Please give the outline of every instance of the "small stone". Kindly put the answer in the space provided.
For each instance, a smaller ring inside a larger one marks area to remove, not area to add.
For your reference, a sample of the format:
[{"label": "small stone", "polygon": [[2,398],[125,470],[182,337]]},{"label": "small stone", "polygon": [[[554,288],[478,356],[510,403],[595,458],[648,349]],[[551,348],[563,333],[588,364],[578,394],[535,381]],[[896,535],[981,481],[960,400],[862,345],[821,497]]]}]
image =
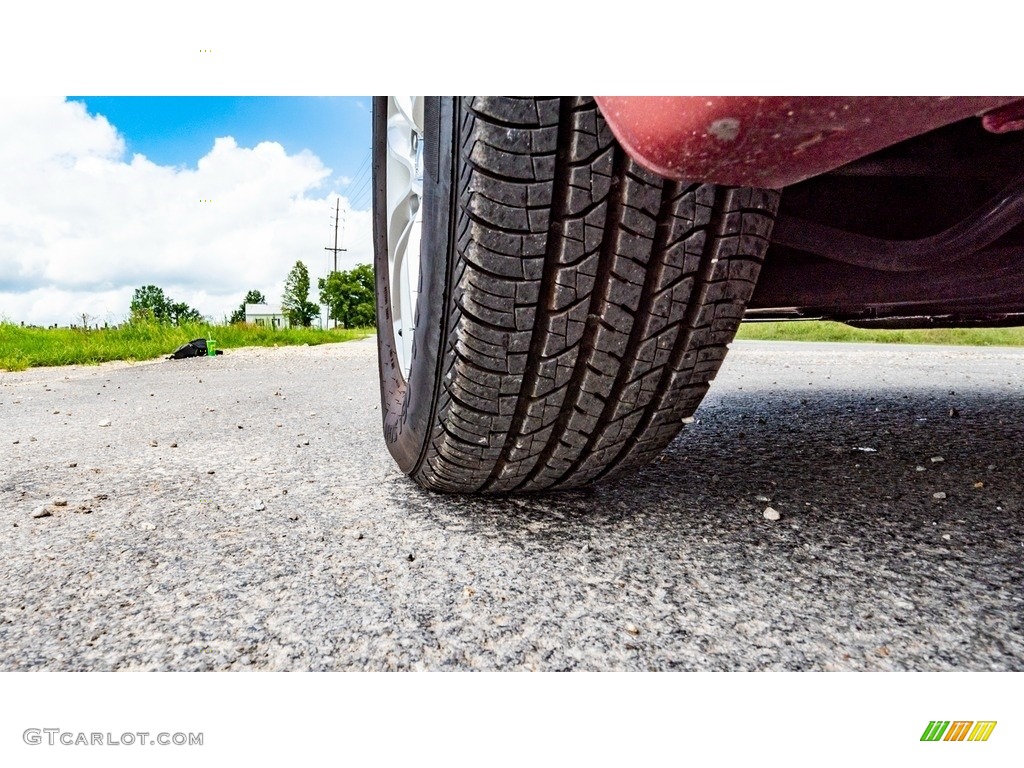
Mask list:
[{"label": "small stone", "polygon": [[983,488],[984,486],[984,482],[982,481],[978,481],[973,484],[974,489],[975,488]]},{"label": "small stone", "polygon": [[781,518],[781,514],[773,508],[768,507],[764,510],[763,515],[766,520],[773,521],[777,521]]},{"label": "small stone", "polygon": [[159,586],[155,584],[151,584],[147,586],[145,591],[153,596],[159,592]]},{"label": "small stone", "polygon": [[40,506],[35,509],[31,514],[31,518],[43,518],[52,516],[52,512],[50,508],[46,506]]},{"label": "small stone", "polygon": [[354,540],[361,540],[364,538],[364,534],[359,531],[354,531],[350,533],[350,537]]},{"label": "small stone", "polygon": [[935,457],[931,457],[930,461],[933,463],[937,463],[942,462],[944,461],[944,457],[940,456],[933,456]]},{"label": "small stone", "polygon": [[692,416],[688,416],[681,419],[682,423],[686,425],[693,424],[695,420],[696,419]]},{"label": "small stone", "polygon": [[406,558],[408,562],[412,562],[415,560],[415,556],[413,553],[409,553],[406,557]]},{"label": "small stone", "polygon": [[298,521],[299,517],[297,514],[292,514],[287,517],[291,521]]},{"label": "small stone", "polygon": [[76,468],[77,466],[77,462],[72,462],[67,465],[70,468]]},{"label": "small stone", "polygon": [[110,427],[112,424],[111,420],[108,419],[103,421],[99,422],[98,426],[103,427]]},{"label": "small stone", "polygon": [[211,475],[215,474],[215,470],[209,470],[208,469],[207,474]]},{"label": "small stone", "polygon": [[31,441],[29,442],[36,442],[37,440],[37,438],[33,436],[31,436],[29,440]]},{"label": "small stone", "polygon": [[20,440],[14,440],[12,444],[16,445],[20,443]]},{"label": "small stone", "polygon": [[952,418],[958,418],[960,415],[959,411],[955,408],[950,408],[949,412],[949,416]]},{"label": "small stone", "polygon": [[239,429],[243,429],[243,425],[237,425],[238,430]]},{"label": "small stone", "polygon": [[53,506],[58,507],[64,507],[68,506],[68,499],[61,497],[56,497],[51,502]]},{"label": "small stone", "polygon": [[158,446],[158,442],[155,440],[151,440],[149,444],[152,447],[156,447]]},{"label": "small stone", "polygon": [[755,498],[756,501],[766,503],[771,501],[772,500],[768,497],[764,495],[757,495]]},{"label": "small stone", "polygon": [[60,413],[60,411],[59,410],[55,410],[54,412],[53,410],[53,415],[59,415]]},{"label": "small stone", "polygon": [[945,499],[947,497],[945,492],[935,492],[937,493],[933,493],[933,498],[940,500]]},{"label": "small stone", "polygon": [[951,535],[949,534],[943,534],[942,537],[943,539],[948,541],[951,540]]},{"label": "small stone", "polygon": [[170,445],[171,448],[177,448],[178,446],[178,444],[176,442],[172,442]]},{"label": "small stone", "polygon": [[253,503],[253,507],[254,511],[264,511],[266,508],[265,504],[261,499],[256,499]]},{"label": "small stone", "polygon": [[138,525],[138,528],[142,530],[149,531],[155,530],[156,526],[150,522],[143,522]]},{"label": "small stone", "polygon": [[920,465],[919,465],[915,467],[915,471],[920,472],[921,472],[925,471],[925,467]]},{"label": "small stone", "polygon": [[581,549],[581,554],[585,554],[589,553],[593,551],[593,547],[588,543],[589,544],[584,544]]},{"label": "small stone", "polygon": [[627,623],[625,626],[625,631],[630,634],[635,636],[639,634],[640,630],[637,626],[631,623]]}]

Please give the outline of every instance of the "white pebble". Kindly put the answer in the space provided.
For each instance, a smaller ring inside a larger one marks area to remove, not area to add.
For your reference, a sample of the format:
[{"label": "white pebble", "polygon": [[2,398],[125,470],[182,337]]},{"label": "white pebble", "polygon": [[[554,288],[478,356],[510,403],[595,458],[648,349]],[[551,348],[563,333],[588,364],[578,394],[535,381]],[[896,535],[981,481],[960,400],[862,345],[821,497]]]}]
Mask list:
[{"label": "white pebble", "polygon": [[763,513],[764,518],[770,521],[777,521],[781,518],[781,514],[773,508],[767,507]]}]

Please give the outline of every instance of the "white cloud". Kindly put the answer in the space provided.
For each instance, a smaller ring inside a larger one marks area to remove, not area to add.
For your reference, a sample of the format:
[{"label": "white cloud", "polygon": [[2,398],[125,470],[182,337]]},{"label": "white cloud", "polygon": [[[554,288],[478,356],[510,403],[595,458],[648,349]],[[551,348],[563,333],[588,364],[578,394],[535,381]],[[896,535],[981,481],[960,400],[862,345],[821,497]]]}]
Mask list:
[{"label": "white cloud", "polygon": [[[331,224],[337,190],[325,186],[330,173],[315,155],[305,152],[289,156],[278,143],[266,142],[251,148],[239,147],[231,137],[218,138],[194,169],[158,166],[141,155],[125,158],[124,141],[104,118],[89,116],[82,104],[56,99],[22,99],[0,110],[0,307],[0,317],[39,325],[70,324],[84,312],[102,321],[118,322],[125,317],[134,288],[155,283],[177,301],[184,301],[218,321],[237,307],[247,289],[261,290],[274,302],[281,296],[286,275],[297,260],[305,261],[314,279],[310,298],[315,301],[315,278],[326,273],[329,255],[323,247],[333,243]],[[347,211],[340,269],[372,261],[369,211]],[[342,195],[342,211],[349,201]]]}]

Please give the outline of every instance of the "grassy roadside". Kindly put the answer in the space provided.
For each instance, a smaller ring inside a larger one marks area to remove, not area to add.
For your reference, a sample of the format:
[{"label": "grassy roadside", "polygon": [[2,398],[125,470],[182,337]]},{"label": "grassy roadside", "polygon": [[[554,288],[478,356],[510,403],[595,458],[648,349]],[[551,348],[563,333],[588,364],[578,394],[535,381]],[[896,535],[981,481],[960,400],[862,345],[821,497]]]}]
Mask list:
[{"label": "grassy roadside", "polygon": [[23,328],[17,325],[0,323],[0,370],[23,370],[30,367],[78,364],[94,364],[114,360],[140,361],[168,355],[181,345],[195,338],[214,338],[219,349],[255,346],[313,345],[361,339],[374,333],[374,329],[338,329],[324,330],[301,328],[277,330],[253,325],[210,326],[203,324],[189,324],[177,327],[153,323],[126,324],[116,329],[87,330],[59,328],[55,329]]},{"label": "grassy roadside", "polygon": [[875,343],[928,344],[985,346],[1024,346],[1024,328],[931,329],[909,330],[868,330],[852,328],[841,323],[824,321],[794,321],[790,322],[750,322],[742,324],[736,339],[748,340],[813,341]]},{"label": "grassy roadside", "polygon": [[[322,330],[301,328],[278,330],[249,325],[213,326],[193,324],[176,327],[153,323],[125,324],[119,328],[98,330],[25,328],[7,323],[0,323],[0,370],[18,371],[31,367],[76,364],[94,364],[114,360],[140,361],[168,355],[179,346],[194,338],[214,338],[219,349],[253,346],[315,345],[361,339],[374,333],[374,329],[342,329]],[[839,342],[926,344],[988,346],[1024,346],[1024,328],[889,330],[863,330],[832,322],[794,322],[743,323],[736,338],[743,340],[816,341]]]}]

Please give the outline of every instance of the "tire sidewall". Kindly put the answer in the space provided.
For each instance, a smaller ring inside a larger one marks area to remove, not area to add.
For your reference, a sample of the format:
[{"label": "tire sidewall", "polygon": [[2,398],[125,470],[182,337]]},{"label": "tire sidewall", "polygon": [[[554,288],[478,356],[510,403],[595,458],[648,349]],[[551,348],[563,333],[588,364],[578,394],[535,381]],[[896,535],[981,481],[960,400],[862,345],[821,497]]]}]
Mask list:
[{"label": "tire sidewall", "polygon": [[452,244],[453,176],[455,155],[454,114],[457,104],[453,98],[428,98],[424,106],[425,132],[420,272],[420,289],[415,314],[411,365],[408,379],[403,375],[398,361],[390,297],[391,279],[388,261],[386,206],[386,152],[387,97],[375,97],[373,113],[373,233],[374,237],[378,351],[383,429],[387,447],[403,472],[413,475],[422,463],[430,439],[442,386],[444,353],[450,302],[450,253]]}]

